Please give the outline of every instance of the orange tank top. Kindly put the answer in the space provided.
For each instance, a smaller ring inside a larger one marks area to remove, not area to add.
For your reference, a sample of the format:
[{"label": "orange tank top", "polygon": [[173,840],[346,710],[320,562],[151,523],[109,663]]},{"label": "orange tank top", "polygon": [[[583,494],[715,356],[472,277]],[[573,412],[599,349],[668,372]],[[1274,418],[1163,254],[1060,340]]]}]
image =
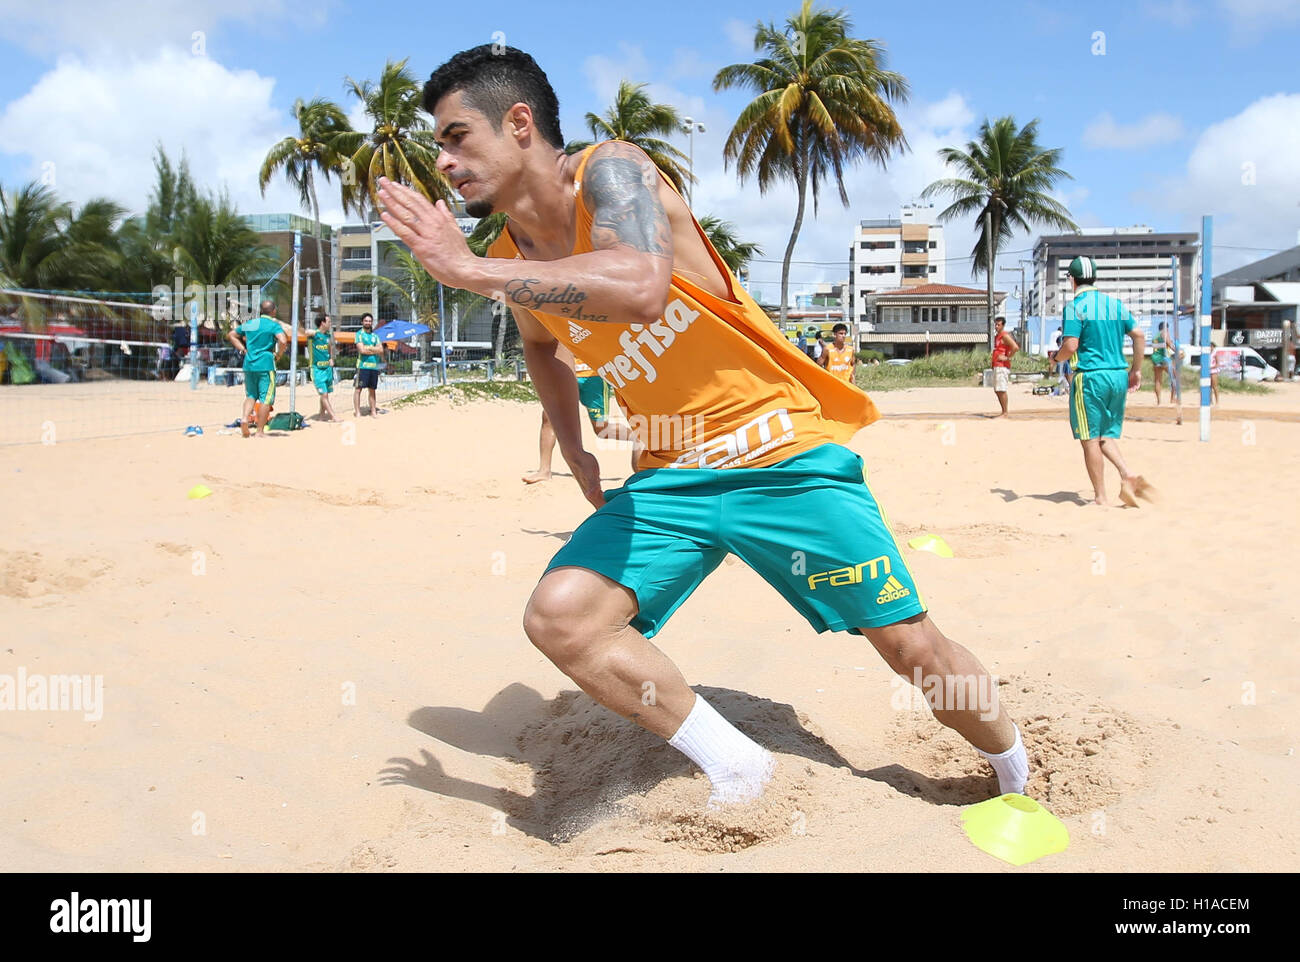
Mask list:
[{"label": "orange tank top", "polygon": [[[842,443],[880,416],[872,401],[860,390],[831,375],[792,345],[735,279],[695,221],[696,230],[726,281],[731,295],[722,299],[700,288],[675,271],[663,316],[649,324],[579,321],[537,309],[530,313],[577,358],[585,362],[616,391],[632,429],[644,447],[637,469],[761,467],[771,465],[827,442]],[[594,147],[586,149],[575,180],[576,236],[574,255],[591,251],[592,216],[582,199],[581,178]],[[487,251],[490,257],[523,259],[507,227]]]},{"label": "orange tank top", "polygon": [[827,369],[831,374],[848,383],[852,383],[853,363],[854,352],[852,346],[846,343],[845,348],[837,349],[832,345],[827,346],[828,356]]}]

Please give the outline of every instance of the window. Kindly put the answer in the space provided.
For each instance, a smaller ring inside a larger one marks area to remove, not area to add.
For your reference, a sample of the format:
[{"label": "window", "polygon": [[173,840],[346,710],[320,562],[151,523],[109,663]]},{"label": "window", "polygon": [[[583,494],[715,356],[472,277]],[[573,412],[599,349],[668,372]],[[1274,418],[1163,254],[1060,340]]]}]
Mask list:
[{"label": "window", "polygon": [[937,241],[929,241],[929,250],[933,250],[937,249]]},{"label": "window", "polygon": [[929,269],[929,273],[933,274],[937,272],[937,266],[930,266]]}]

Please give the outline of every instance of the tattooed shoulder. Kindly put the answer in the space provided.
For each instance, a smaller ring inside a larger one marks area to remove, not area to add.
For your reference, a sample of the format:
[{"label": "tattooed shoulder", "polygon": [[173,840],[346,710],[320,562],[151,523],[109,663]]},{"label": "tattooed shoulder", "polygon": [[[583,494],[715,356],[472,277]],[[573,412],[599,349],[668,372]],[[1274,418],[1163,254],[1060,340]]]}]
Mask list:
[{"label": "tattooed shoulder", "polygon": [[598,148],[587,164],[582,188],[585,201],[593,214],[592,243],[599,250],[625,244],[639,251],[662,256],[671,256],[672,246],[669,219],[659,198],[659,176],[652,161],[641,151],[631,145],[615,142]]}]

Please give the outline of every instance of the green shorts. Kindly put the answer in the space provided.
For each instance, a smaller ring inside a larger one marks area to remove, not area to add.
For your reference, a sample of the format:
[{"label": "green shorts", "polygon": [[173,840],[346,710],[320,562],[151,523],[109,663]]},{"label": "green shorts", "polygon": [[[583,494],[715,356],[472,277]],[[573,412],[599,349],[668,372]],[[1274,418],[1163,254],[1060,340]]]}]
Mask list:
[{"label": "green shorts", "polygon": [[312,375],[313,382],[318,393],[323,394],[328,394],[333,392],[334,379],[334,369],[330,367],[317,368],[313,368]]},{"label": "green shorts", "polygon": [[826,444],[766,468],[702,469],[661,468],[638,472],[621,487],[605,493],[606,504],[587,519],[552,559],[547,570],[571,565],[592,570],[628,588],[636,595],[639,610],[631,625],[651,638],[710,572],[733,552],[786,598],[817,632],[889,625],[924,612],[926,608],[884,515],[864,479],[862,458],[838,444]]},{"label": "green shorts", "polygon": [[591,420],[598,422],[606,422],[608,413],[608,384],[599,376],[578,377],[580,403],[585,407]]},{"label": "green shorts", "polygon": [[274,402],[275,390],[275,371],[244,371],[244,384],[247,397],[265,405],[270,405]]},{"label": "green shorts", "polygon": [[1070,421],[1075,439],[1082,440],[1109,438],[1120,439],[1125,414],[1129,374],[1127,369],[1075,371],[1070,392]]}]

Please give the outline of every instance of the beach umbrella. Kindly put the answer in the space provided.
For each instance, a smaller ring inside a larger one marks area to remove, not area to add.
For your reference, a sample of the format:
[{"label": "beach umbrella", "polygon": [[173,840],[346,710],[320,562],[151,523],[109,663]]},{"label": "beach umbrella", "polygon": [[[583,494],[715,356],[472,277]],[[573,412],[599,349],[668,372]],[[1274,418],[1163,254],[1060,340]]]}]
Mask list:
[{"label": "beach umbrella", "polygon": [[374,331],[381,341],[406,341],[416,336],[430,332],[430,328],[426,325],[400,320],[395,320],[386,323]]}]

